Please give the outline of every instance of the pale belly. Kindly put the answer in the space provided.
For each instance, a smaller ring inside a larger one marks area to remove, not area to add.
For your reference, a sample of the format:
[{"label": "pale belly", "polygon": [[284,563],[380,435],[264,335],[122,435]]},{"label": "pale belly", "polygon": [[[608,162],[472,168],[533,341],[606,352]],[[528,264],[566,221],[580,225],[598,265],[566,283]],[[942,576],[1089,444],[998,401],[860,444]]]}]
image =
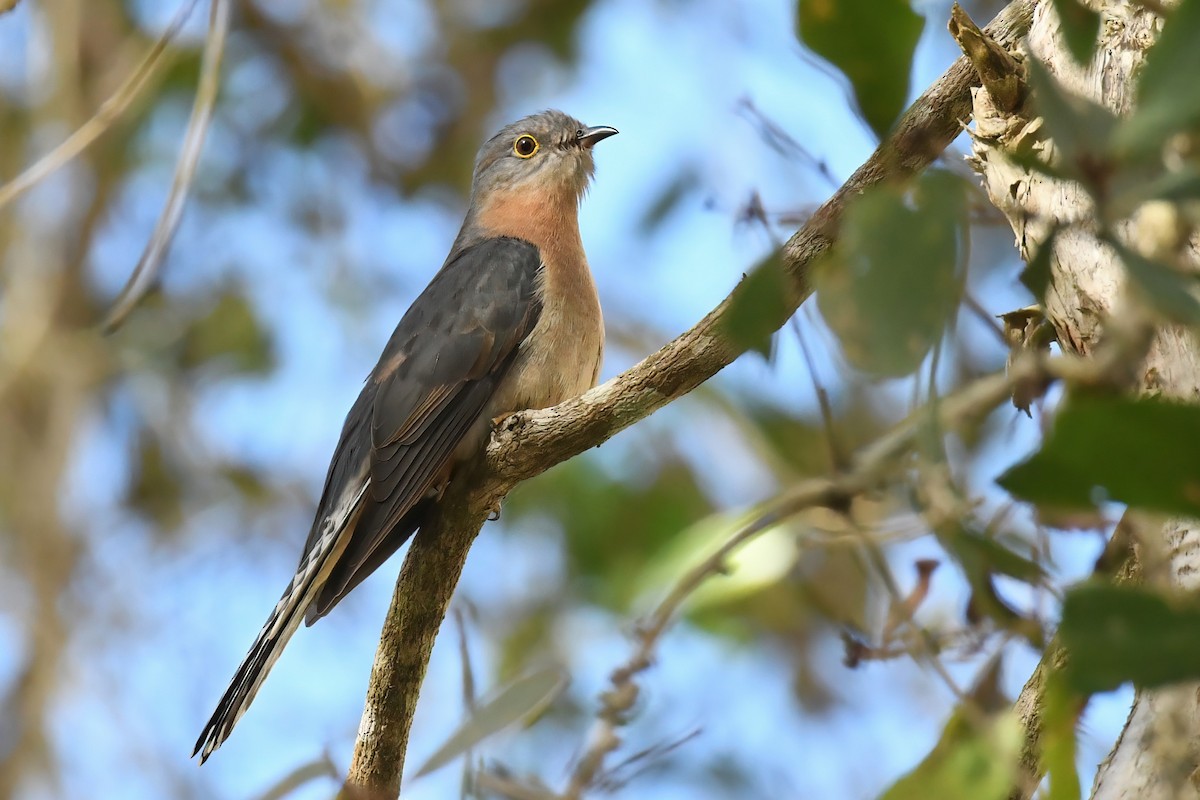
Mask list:
[{"label": "pale belly", "polygon": [[491,403],[492,417],[521,410],[546,408],[581,394],[596,385],[603,352],[604,332],[597,301],[595,310],[547,308],[519,350],[515,361]]}]

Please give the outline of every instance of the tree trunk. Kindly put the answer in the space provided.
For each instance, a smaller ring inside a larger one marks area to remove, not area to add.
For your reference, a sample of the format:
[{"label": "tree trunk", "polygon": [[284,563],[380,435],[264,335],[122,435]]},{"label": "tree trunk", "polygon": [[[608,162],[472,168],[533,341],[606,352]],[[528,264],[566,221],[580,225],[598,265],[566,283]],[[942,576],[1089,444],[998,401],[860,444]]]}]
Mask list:
[{"label": "tree trunk", "polygon": [[[1200,760],[1200,685],[1191,684],[1138,693],[1123,732],[1096,775],[1093,798],[1173,798],[1198,796],[1192,774]],[[1007,114],[997,108],[982,88],[975,95],[976,138],[972,157],[989,197],[1011,222],[1021,254],[1028,261],[1058,223],[1095,219],[1091,199],[1082,187],[1020,168],[1003,156],[999,149],[1020,142],[1031,145],[1043,136],[1031,115]],[[1099,46],[1091,62],[1081,67],[1068,53],[1051,0],[1039,0],[1025,53],[1043,61],[1066,90],[1101,104],[1118,113],[1127,114],[1134,103],[1134,79],[1163,22],[1141,3],[1110,0],[1090,3],[1103,14]],[[1106,326],[1119,324],[1129,298],[1125,290],[1125,272],[1117,257],[1091,234],[1090,223],[1061,232],[1054,240],[1051,261],[1052,280],[1043,308],[1064,350],[1089,355]],[[1185,592],[1200,588],[1200,523],[1194,520],[1152,520],[1138,515],[1138,553],[1147,580]],[[1140,393],[1195,402],[1200,395],[1200,351],[1190,333],[1168,327],[1161,329],[1136,377]],[[1145,213],[1119,223],[1117,231],[1131,247],[1153,257],[1157,244]],[[1200,244],[1194,236],[1186,250],[1191,263],[1200,264]]]}]

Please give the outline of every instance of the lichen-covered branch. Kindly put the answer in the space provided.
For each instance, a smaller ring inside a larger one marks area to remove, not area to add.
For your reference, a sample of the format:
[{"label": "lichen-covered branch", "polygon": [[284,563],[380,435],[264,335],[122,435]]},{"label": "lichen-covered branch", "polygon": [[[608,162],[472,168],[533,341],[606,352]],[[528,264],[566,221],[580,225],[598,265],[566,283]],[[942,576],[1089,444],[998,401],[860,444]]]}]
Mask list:
[{"label": "lichen-covered branch", "polygon": [[[445,516],[417,535],[406,558],[378,648],[355,752],[344,792],[347,797],[397,797],[412,717],[431,648],[468,551],[489,511],[518,483],[595,446],[706,381],[741,354],[720,332],[723,321],[737,290],[695,326],[629,370],[578,398],[547,410],[517,413],[502,423],[470,480],[457,481],[444,501]],[[961,58],[913,104],[880,147],[783,247],[784,270],[793,279],[783,313],[769,322],[777,329],[811,292],[808,276],[817,259],[829,250],[848,202],[872,185],[910,176],[927,167],[961,131],[961,124],[971,113],[971,89],[979,78],[966,58]],[[1031,24],[1033,0],[1013,0],[985,30],[996,41],[1011,48]]]}]

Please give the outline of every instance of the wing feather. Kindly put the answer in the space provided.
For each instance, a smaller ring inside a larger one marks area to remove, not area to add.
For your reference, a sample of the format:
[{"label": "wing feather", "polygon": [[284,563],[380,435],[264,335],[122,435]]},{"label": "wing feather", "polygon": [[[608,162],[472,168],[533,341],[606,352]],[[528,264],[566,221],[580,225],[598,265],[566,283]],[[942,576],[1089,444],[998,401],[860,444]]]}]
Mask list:
[{"label": "wing feather", "polygon": [[537,249],[529,242],[503,238],[481,241],[452,257],[409,309],[397,327],[380,360],[348,414],[326,478],[324,490],[297,572],[264,626],[195,745],[203,760],[222,744],[253,699],[265,677],[305,615],[310,625],[387,558],[417,529],[432,502],[428,494],[473,429],[487,430],[476,425],[541,312],[539,289],[542,263]]},{"label": "wing feather", "polygon": [[401,321],[369,382],[376,385],[369,426],[371,438],[370,485],[363,514],[355,527],[349,543],[310,614],[310,621],[325,613],[381,561],[375,555],[382,547],[394,552],[413,530],[400,522],[435,486],[466,437],[484,429],[476,425],[540,314],[541,256],[533,245],[517,239],[488,239],[466,250],[447,264]]}]

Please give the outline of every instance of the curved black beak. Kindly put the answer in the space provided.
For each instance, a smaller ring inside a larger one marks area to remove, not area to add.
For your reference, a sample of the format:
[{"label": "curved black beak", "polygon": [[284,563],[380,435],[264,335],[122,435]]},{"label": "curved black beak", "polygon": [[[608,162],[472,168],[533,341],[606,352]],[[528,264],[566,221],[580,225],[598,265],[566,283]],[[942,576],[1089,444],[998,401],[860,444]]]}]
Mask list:
[{"label": "curved black beak", "polygon": [[580,145],[589,149],[597,143],[618,133],[617,129],[609,126],[597,126],[582,129],[578,132],[577,139]]}]

